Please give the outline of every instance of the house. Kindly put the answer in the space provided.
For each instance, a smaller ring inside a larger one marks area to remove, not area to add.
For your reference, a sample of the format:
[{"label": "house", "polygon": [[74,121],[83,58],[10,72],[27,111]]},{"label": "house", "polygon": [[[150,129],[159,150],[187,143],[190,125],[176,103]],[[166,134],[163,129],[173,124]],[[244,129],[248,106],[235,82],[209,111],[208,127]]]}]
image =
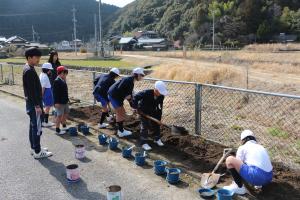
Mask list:
[{"label": "house", "polygon": [[82,46],[83,46],[83,44],[82,40],[78,39],[77,39],[75,40],[74,40],[70,42],[70,46],[73,48],[75,48],[75,41],[78,49],[79,48]]},{"label": "house", "polygon": [[297,35],[290,34],[280,33],[280,34],[273,37],[273,39],[277,42],[285,43],[290,42],[295,42],[297,39]]},{"label": "house", "polygon": [[4,45],[6,40],[8,39],[4,38],[6,37],[0,36],[0,45]]},{"label": "house", "polygon": [[166,39],[162,38],[154,38],[156,39],[148,38],[140,38],[139,40],[138,38],[137,48],[142,49],[153,50],[157,51],[162,50],[167,50],[168,48],[168,43]]},{"label": "house", "polygon": [[71,46],[70,42],[65,40],[63,41],[62,41],[55,46],[55,50],[56,49],[59,51],[72,50],[73,48]]},{"label": "house", "polygon": [[5,41],[5,45],[9,45],[7,46],[13,45],[17,47],[24,47],[30,43],[25,39],[19,36],[13,36],[9,38]]},{"label": "house", "polygon": [[151,39],[150,38],[154,39],[155,38],[159,38],[158,32],[157,34],[155,31],[139,31],[134,33],[134,37],[138,39],[143,38],[147,38]]},{"label": "house", "polygon": [[133,37],[124,37],[120,39],[119,44],[121,45],[121,49],[126,51],[131,50],[133,50],[134,46],[137,42],[137,40]]}]

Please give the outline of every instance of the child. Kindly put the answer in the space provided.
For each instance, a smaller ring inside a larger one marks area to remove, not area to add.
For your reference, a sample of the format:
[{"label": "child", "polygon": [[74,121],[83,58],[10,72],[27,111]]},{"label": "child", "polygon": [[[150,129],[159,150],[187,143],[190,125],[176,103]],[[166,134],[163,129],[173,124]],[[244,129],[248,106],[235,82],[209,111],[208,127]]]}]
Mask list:
[{"label": "child", "polygon": [[49,122],[49,112],[51,108],[54,104],[53,99],[52,88],[51,86],[49,77],[51,77],[51,72],[53,69],[51,64],[49,63],[44,63],[42,66],[42,71],[40,75],[40,83],[41,81],[43,99],[43,103],[45,107],[44,112],[44,121],[42,124],[43,127],[50,127],[54,125],[52,122]]},{"label": "child", "polygon": [[48,61],[52,66],[53,70],[52,68],[52,73],[50,81],[51,81],[51,82],[52,87],[55,80],[57,77],[57,69],[60,65],[61,67],[61,64],[59,60],[57,51],[54,51],[54,50],[50,52]]},{"label": "child", "polygon": [[273,168],[268,154],[265,148],[256,142],[256,139],[252,131],[246,130],[241,133],[242,146],[239,147],[237,151],[236,157],[230,156],[226,159],[226,163],[227,169],[231,172],[234,182],[230,185],[223,188],[229,190],[230,190],[237,194],[243,195],[247,192],[243,184],[243,181],[247,182],[252,185],[260,187],[266,185],[272,181],[273,173]]},{"label": "child", "polygon": [[[133,107],[138,109],[138,110],[144,114],[148,115],[155,118],[161,121],[163,105],[164,97],[168,94],[167,89],[165,83],[161,81],[156,81],[154,89],[150,90],[145,90],[138,93],[133,97]],[[148,151],[152,149],[146,141],[148,134],[149,129],[153,129],[155,136],[154,142],[159,146],[164,146],[160,138],[160,125],[148,119],[142,115],[141,116],[141,133],[140,142],[144,150]]]},{"label": "child", "polygon": [[110,87],[115,83],[115,80],[118,76],[119,78],[120,73],[119,69],[115,68],[111,69],[109,74],[102,74],[98,77],[96,78],[96,82],[93,94],[96,100],[102,104],[102,112],[99,125],[99,128],[105,128],[109,125],[105,123],[104,122],[104,121],[108,115],[109,102],[108,95],[107,93]]},{"label": "child", "polygon": [[[57,75],[58,75],[54,82],[53,87],[54,103],[57,117],[56,118],[56,133],[59,135],[63,135],[67,129],[66,124],[66,120],[69,113],[69,106],[68,104],[69,100],[68,93],[68,89],[66,81],[66,78],[68,74],[68,70],[65,66],[61,66],[57,68]],[[60,127],[60,124],[62,124],[63,128],[61,131]]]},{"label": "child", "polygon": [[42,133],[42,118],[43,113],[42,94],[42,89],[40,81],[38,76],[34,68],[34,67],[38,65],[40,60],[41,55],[41,51],[36,48],[30,48],[25,51],[25,56],[27,60],[27,64],[25,64],[23,71],[23,85],[24,93],[26,101],[26,111],[30,118],[29,137],[33,157],[36,159],[46,158],[47,157],[52,156],[52,153],[47,151],[47,148],[41,148],[40,140]]},{"label": "child", "polygon": [[133,133],[130,131],[128,131],[123,128],[123,123],[125,119],[126,113],[124,106],[124,100],[127,99],[130,103],[132,100],[132,95],[134,87],[134,82],[137,81],[141,81],[145,75],[143,69],[141,68],[137,68],[135,69],[134,69],[131,76],[125,77],[120,80],[114,84],[109,88],[108,95],[109,100],[111,103],[116,112],[116,119],[118,126],[118,135],[119,137],[123,137],[131,135]]}]

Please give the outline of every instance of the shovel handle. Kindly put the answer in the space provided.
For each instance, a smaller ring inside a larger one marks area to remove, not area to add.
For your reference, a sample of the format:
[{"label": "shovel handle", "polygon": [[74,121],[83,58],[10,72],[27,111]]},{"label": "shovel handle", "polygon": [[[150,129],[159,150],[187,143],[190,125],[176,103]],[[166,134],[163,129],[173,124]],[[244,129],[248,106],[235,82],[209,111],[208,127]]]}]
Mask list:
[{"label": "shovel handle", "polygon": [[216,172],[221,164],[225,159],[232,151],[232,149],[228,149],[228,151],[224,154],[223,155],[215,167],[212,172],[212,174]]},{"label": "shovel handle", "polygon": [[158,120],[152,117],[141,112],[139,112],[139,114],[148,119],[162,126],[164,126],[168,128],[172,128],[170,126],[165,124]]}]

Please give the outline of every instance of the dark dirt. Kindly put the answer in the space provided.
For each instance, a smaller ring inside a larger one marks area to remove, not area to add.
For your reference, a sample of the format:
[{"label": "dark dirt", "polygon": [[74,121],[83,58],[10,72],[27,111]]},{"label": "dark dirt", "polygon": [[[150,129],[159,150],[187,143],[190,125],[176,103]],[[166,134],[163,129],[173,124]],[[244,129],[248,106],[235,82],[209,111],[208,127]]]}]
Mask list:
[{"label": "dark dirt", "polygon": [[[154,147],[152,152],[161,155],[165,157],[180,167],[181,166],[192,172],[199,173],[203,173],[210,172],[214,167],[222,155],[223,151],[226,147],[204,139],[200,137],[190,135],[182,136],[175,136],[170,134],[170,130],[166,128],[163,128],[162,133],[162,140],[165,144],[164,148],[155,147],[154,143],[149,140],[149,144]],[[300,200],[300,171],[295,171],[288,168],[279,163],[273,163],[274,169],[274,178],[272,183],[265,187],[260,191],[255,191],[254,194],[258,199],[267,200]],[[91,125],[96,125],[99,120],[101,112],[99,106],[81,107],[75,109],[71,109],[70,117],[73,118],[84,120]],[[134,133],[132,137],[127,139],[137,144],[138,144],[139,132],[139,120],[132,118],[125,123],[125,127]],[[224,173],[227,171],[224,164],[219,168],[218,173]],[[226,176],[221,178],[221,182],[228,182],[231,177],[227,174]]]}]

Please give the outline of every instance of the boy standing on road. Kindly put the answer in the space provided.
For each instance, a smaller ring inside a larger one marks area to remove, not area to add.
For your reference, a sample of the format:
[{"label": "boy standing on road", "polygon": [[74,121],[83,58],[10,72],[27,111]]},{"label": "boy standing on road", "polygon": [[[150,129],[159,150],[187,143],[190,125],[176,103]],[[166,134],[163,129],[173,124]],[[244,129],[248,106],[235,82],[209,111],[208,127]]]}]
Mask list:
[{"label": "boy standing on road", "polygon": [[133,107],[138,109],[139,112],[141,112],[141,128],[140,145],[141,143],[143,149],[147,151],[151,150],[152,149],[150,145],[146,142],[148,136],[148,132],[151,128],[153,131],[155,136],[154,141],[158,146],[164,146],[160,138],[161,138],[160,125],[154,122],[143,116],[143,114],[152,117],[156,119],[161,120],[162,115],[163,105],[164,98],[168,93],[165,83],[161,81],[156,81],[154,89],[146,90],[140,92],[133,96]]},{"label": "boy standing on road", "polygon": [[102,112],[99,124],[99,127],[100,129],[105,128],[109,125],[103,122],[105,121],[105,120],[108,115],[109,109],[109,103],[108,94],[107,94],[110,87],[115,83],[115,80],[118,76],[119,78],[120,73],[119,69],[115,68],[114,68],[110,70],[109,74],[101,74],[100,76],[96,78],[94,91],[93,92],[94,97],[97,101],[101,103],[102,107]]},{"label": "boy standing on road", "polygon": [[48,152],[46,148],[41,148],[40,140],[42,133],[42,124],[43,112],[42,93],[42,89],[40,81],[38,76],[34,68],[34,67],[38,65],[40,60],[41,55],[41,51],[36,48],[30,48],[26,50],[25,55],[27,62],[24,67],[23,72],[23,85],[24,93],[26,101],[26,111],[30,118],[29,137],[30,145],[31,143],[32,154],[35,159],[38,159],[48,157],[52,155],[52,153]]},{"label": "boy standing on road", "polygon": [[[68,70],[65,66],[61,66],[57,68],[57,75],[58,75],[54,82],[53,87],[54,103],[57,117],[56,118],[56,133],[60,135],[63,135],[67,129],[66,124],[66,120],[68,116],[69,112],[69,106],[68,104],[69,100],[68,93],[68,89],[66,81],[66,78],[68,74]],[[63,127],[62,131],[60,128],[61,123]]]},{"label": "boy standing on road", "polygon": [[49,63],[44,63],[42,66],[42,71],[39,78],[41,83],[42,89],[43,103],[45,108],[44,111],[44,121],[42,124],[43,127],[50,127],[54,125],[52,122],[49,122],[49,112],[54,103],[53,100],[53,96],[52,89],[50,81],[51,76],[52,72],[51,72],[53,69],[51,64]]}]

